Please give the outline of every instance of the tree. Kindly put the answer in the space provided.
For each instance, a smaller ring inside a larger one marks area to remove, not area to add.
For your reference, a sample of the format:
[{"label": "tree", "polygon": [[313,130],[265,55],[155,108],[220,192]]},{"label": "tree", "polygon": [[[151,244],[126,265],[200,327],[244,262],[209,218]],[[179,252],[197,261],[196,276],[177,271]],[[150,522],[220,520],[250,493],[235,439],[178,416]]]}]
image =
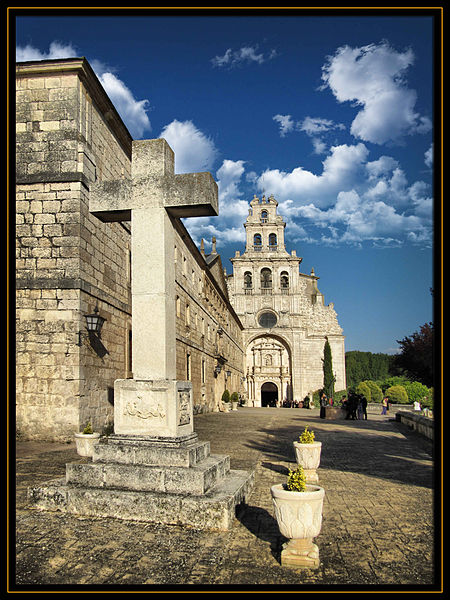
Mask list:
[{"label": "tree", "polygon": [[334,385],[335,379],[333,373],[331,348],[327,337],[326,339],[324,348],[323,369],[323,374],[324,376],[323,381],[324,391],[329,397],[334,395]]},{"label": "tree", "polygon": [[429,322],[420,327],[420,331],[397,341],[401,348],[401,352],[395,357],[395,365],[401,369],[411,380],[416,380],[428,387],[433,387],[433,356],[434,328],[433,323]]},{"label": "tree", "polygon": [[345,354],[347,386],[354,388],[360,382],[366,380],[378,381],[383,380],[390,375],[395,373],[392,370],[394,356],[386,354],[356,351],[350,351]]}]

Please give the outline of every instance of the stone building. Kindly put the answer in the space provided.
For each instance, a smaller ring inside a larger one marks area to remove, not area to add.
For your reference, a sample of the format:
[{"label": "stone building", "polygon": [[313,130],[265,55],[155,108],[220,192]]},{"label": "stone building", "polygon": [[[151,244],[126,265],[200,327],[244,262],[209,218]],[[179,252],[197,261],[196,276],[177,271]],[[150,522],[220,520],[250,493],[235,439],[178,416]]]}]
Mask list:
[{"label": "stone building", "polygon": [[[15,418],[18,433],[28,439],[67,440],[89,421],[98,432],[112,426],[114,408],[114,380],[133,377],[131,284],[131,225],[126,214],[117,222],[104,222],[89,210],[94,186],[130,179],[134,141],[86,59],[69,59],[25,62],[16,64],[16,375],[16,397]],[[176,320],[176,379],[192,381],[194,411],[219,410],[224,389],[242,393],[250,406],[268,405],[281,400],[300,399],[323,385],[322,360],[325,335],[331,343],[337,390],[345,387],[344,342],[332,305],[325,306],[314,276],[299,273],[300,258],[284,249],[284,221],[276,213],[276,201],[271,198],[261,203],[254,198],[246,224],[247,246],[244,255],[235,254],[233,276],[226,276],[213,238],[212,252],[206,256],[203,245],[198,249],[180,219],[172,214],[175,274],[175,295],[170,301]],[[87,319],[100,315],[103,325],[99,333],[87,331]]]},{"label": "stone building", "polygon": [[[16,424],[18,432],[26,438],[69,439],[89,421],[99,432],[110,425],[113,417],[114,380],[132,377],[131,261],[130,223],[125,218],[120,222],[102,222],[89,211],[90,190],[94,184],[128,178],[131,170],[132,138],[85,58],[17,63],[16,69]],[[205,256],[195,246],[179,218],[171,217],[175,233],[176,295],[173,299],[177,336],[176,349],[177,379],[192,381],[194,402],[198,410],[215,410],[225,388],[237,391],[243,376],[242,326],[230,303],[218,255]],[[100,335],[88,332],[86,317],[97,313],[105,320]]]},{"label": "stone building", "polygon": [[287,252],[284,237],[285,222],[277,212],[277,201],[271,196],[267,199],[263,196],[261,201],[255,196],[251,203],[246,223],[246,247],[242,256],[238,251],[232,260],[234,273],[227,278],[231,301],[244,327],[245,370],[248,405],[253,406],[281,406],[299,402],[323,386],[323,360],[324,345],[327,338],[331,347],[336,391],[346,389],[344,339],[332,304],[326,305],[317,285],[318,278],[313,271],[309,276],[298,271],[302,259],[296,256],[296,251]]}]

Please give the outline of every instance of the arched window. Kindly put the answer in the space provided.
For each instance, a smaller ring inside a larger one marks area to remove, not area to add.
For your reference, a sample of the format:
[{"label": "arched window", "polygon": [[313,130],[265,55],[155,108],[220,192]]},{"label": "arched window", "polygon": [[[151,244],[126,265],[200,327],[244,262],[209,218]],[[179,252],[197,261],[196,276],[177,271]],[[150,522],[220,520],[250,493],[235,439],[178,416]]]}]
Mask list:
[{"label": "arched window", "polygon": [[262,247],[262,239],[261,234],[255,234],[253,239],[254,249],[256,251],[260,251]]},{"label": "arched window", "polygon": [[276,234],[272,233],[270,234],[269,235],[269,250],[272,250],[277,248],[277,238]]},{"label": "arched window", "polygon": [[289,276],[287,272],[283,271],[280,276],[280,286],[282,294],[287,294],[289,289]]},{"label": "arched window", "polygon": [[272,288],[272,271],[268,268],[263,268],[261,271],[261,287],[263,290]]},{"label": "arched window", "polygon": [[261,213],[261,222],[263,223],[267,223],[268,219],[268,212],[265,210],[264,209]]},{"label": "arched window", "polygon": [[251,289],[252,287],[252,274],[249,272],[245,272],[244,275],[244,288],[247,289]]}]

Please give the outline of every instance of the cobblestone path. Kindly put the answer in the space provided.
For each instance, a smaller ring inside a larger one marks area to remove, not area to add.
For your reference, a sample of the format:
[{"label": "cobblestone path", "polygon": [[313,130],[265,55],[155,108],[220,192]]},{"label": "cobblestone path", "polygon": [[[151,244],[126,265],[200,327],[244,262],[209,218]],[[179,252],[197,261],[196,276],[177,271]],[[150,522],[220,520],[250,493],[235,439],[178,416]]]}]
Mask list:
[{"label": "cobblestone path", "polygon": [[[232,530],[218,533],[101,518],[96,519],[32,510],[26,504],[26,487],[65,475],[65,463],[78,459],[74,444],[48,444],[24,442],[17,444],[16,548],[9,558],[13,571],[9,584],[11,590],[51,590],[55,585],[68,590],[91,589],[151,591],[155,589],[171,591],[238,589],[262,592],[284,587],[288,590],[356,589],[374,591],[380,586],[395,591],[440,591],[439,559],[435,551],[440,548],[440,538],[434,532],[435,518],[433,452],[432,442],[387,417],[372,414],[367,421],[327,421],[319,419],[317,410],[260,408],[240,408],[237,412],[204,414],[195,417],[195,428],[200,440],[210,440],[212,453],[230,455],[232,468],[255,470],[256,483],[245,510],[236,519]],[[292,443],[308,423],[322,443],[319,483],[325,490],[322,531],[315,541],[319,548],[321,565],[316,570],[281,567],[280,562],[281,545],[285,540],[280,534],[274,515],[269,486],[285,481],[288,469],[296,463]]]}]

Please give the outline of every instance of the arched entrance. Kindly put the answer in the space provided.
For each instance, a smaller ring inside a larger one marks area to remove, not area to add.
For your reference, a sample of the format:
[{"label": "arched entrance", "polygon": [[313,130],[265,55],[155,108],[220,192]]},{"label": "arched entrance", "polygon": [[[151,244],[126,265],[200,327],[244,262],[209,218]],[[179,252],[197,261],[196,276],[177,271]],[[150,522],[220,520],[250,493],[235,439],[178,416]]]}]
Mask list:
[{"label": "arched entrance", "polygon": [[276,407],[278,398],[278,388],[274,383],[270,382],[265,382],[261,387],[261,406],[264,407],[270,406],[271,407]]}]

